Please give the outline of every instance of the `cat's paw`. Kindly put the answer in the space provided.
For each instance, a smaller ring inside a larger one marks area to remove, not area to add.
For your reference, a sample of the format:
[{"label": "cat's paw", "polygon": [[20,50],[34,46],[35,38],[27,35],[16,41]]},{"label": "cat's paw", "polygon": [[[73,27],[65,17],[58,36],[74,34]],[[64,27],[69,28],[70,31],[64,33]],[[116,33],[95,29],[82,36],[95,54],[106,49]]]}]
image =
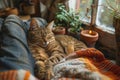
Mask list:
[{"label": "cat's paw", "polygon": [[64,54],[55,54],[53,55],[48,59],[53,65],[56,64],[62,60],[65,56]]},{"label": "cat's paw", "polygon": [[41,80],[45,78],[46,71],[46,67],[43,61],[36,61],[35,66],[35,74],[37,78],[41,79]]}]

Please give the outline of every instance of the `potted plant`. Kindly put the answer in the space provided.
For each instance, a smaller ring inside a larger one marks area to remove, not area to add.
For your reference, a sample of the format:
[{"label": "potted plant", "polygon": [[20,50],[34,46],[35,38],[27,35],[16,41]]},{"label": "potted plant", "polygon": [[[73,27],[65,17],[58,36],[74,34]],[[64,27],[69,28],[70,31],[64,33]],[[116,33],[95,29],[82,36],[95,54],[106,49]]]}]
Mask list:
[{"label": "potted plant", "polygon": [[63,4],[59,3],[57,6],[58,9],[55,16],[55,25],[57,26],[61,26],[66,28],[67,30],[66,29],[68,35],[69,33],[70,32],[75,34],[81,31],[79,30],[82,29],[82,25],[81,27],[82,24],[80,20],[80,16],[79,13],[77,13],[71,9],[66,9],[66,8]]},{"label": "potted plant", "polygon": [[57,35],[58,34],[62,34],[62,35],[66,34],[66,31],[64,27],[58,26],[56,27],[54,27],[52,31],[53,31],[53,33]]},{"label": "potted plant", "polygon": [[78,15],[73,12],[72,14],[72,18],[69,25],[71,26],[68,28],[68,35],[70,35],[78,39],[79,39],[80,33],[80,32],[83,28],[82,23],[80,20],[80,19],[79,15]]},{"label": "potted plant", "polygon": [[57,6],[57,11],[55,17],[55,26],[62,26],[67,28],[68,26],[69,28],[69,19],[70,21],[69,17],[68,12],[65,6],[61,3],[60,2]]}]

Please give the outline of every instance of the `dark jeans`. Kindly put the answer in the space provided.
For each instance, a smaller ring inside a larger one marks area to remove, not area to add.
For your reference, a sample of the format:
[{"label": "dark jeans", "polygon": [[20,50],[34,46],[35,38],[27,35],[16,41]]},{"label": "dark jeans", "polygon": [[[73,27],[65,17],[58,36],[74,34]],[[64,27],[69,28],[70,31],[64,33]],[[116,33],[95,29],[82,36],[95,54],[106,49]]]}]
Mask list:
[{"label": "dark jeans", "polygon": [[2,37],[1,39],[2,43],[0,47],[0,71],[12,70],[16,70],[20,69],[29,70],[33,75],[34,71],[34,60],[28,47],[26,35],[27,31],[29,27],[29,26],[26,25],[23,21],[19,19],[20,18],[14,15],[11,15],[9,16],[5,19],[3,24],[1,28],[1,33]]}]

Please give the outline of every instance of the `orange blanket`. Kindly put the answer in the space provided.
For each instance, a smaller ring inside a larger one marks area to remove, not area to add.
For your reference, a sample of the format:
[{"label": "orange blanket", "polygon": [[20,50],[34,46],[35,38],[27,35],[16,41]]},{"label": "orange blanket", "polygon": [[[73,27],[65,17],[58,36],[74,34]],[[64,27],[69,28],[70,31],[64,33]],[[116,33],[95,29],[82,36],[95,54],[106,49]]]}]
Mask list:
[{"label": "orange blanket", "polygon": [[75,52],[80,56],[80,58],[69,60],[62,63],[56,65],[53,69],[54,73],[55,73],[55,77],[52,79],[61,80],[120,80],[120,67],[114,64],[105,58],[103,54],[100,51],[93,48],[88,48],[87,50],[79,51]]},{"label": "orange blanket", "polygon": [[[53,67],[53,71],[55,75],[54,76],[51,80],[120,80],[120,67],[114,64],[105,58],[104,56],[100,51],[93,48],[88,48],[87,50],[81,51],[81,50],[76,52],[79,56],[79,58],[71,59],[73,60],[68,60],[62,63],[60,63],[56,65]],[[0,80],[38,80],[27,71],[23,70],[10,70],[12,71],[0,72]]]},{"label": "orange blanket", "polygon": [[33,76],[29,71],[24,70],[20,69],[22,70],[11,70],[3,72],[0,72],[0,80],[39,80]]}]

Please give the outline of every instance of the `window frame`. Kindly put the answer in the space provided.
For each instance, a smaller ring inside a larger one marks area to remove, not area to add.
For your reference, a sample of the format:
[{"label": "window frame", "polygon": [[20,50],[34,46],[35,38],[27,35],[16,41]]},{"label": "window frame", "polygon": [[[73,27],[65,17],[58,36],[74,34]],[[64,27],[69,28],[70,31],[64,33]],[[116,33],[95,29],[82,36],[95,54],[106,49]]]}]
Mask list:
[{"label": "window frame", "polygon": [[[99,0],[93,0],[91,7],[91,18],[90,23],[82,21],[91,28],[97,28],[102,30],[103,31],[105,31],[111,34],[114,34],[115,32],[111,30],[105,29],[107,30],[103,30],[102,27],[100,27],[100,26],[96,24],[97,16],[98,8]],[[76,10],[80,9],[79,8],[80,2],[80,0],[76,0]]]},{"label": "window frame", "polygon": [[[97,12],[97,8],[99,7],[95,7],[98,5],[98,0],[93,0],[91,7],[92,11],[91,9],[91,19],[90,23],[88,23],[91,27],[95,27],[96,23]],[[76,8],[74,9],[78,10],[80,5],[80,0],[76,0]],[[86,22],[85,21],[85,23],[86,23]]]}]

